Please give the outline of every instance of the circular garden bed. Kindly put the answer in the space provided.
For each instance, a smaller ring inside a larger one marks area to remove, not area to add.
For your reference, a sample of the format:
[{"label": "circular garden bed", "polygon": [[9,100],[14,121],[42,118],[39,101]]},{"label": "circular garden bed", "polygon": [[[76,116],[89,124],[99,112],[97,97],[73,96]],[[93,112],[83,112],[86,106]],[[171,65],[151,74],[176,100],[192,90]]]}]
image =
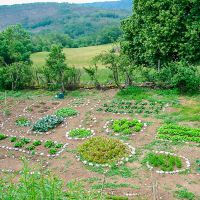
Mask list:
[{"label": "circular garden bed", "polygon": [[157,152],[149,153],[145,159],[147,166],[150,170],[156,169],[156,173],[163,174],[174,174],[186,171],[187,170],[190,168],[190,164],[189,160],[185,157],[183,156],[179,156],[173,153],[166,152],[164,151],[159,151],[161,152],[155,151]]},{"label": "circular garden bed", "polygon": [[78,160],[80,160],[85,164],[86,164],[90,166],[94,166],[98,167],[101,166],[105,167],[109,167],[113,164],[119,165],[129,161],[130,156],[131,158],[135,153],[135,148],[132,147],[128,144],[116,139],[104,137],[95,137],[89,139],[79,146],[78,151],[79,155],[77,156]]},{"label": "circular garden bed", "polygon": [[66,137],[71,140],[73,139],[76,140],[81,140],[89,138],[95,135],[94,130],[92,130],[88,128],[89,129],[79,128],[75,128],[77,129],[73,129],[69,131],[66,133]]},{"label": "circular garden bed", "polygon": [[104,127],[105,128],[107,133],[113,134],[118,136],[121,135],[125,136],[130,135],[134,135],[139,132],[144,130],[147,125],[139,120],[135,119],[131,120],[127,119],[116,119],[118,120],[113,120],[107,121]]}]

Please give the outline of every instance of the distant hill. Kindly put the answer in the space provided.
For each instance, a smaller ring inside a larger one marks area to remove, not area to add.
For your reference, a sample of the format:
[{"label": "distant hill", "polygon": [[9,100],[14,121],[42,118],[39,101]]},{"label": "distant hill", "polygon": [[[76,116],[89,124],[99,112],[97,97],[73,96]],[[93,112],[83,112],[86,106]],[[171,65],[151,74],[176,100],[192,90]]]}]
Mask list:
[{"label": "distant hill", "polygon": [[123,0],[118,2],[109,2],[85,4],[53,3],[37,3],[6,6],[0,6],[0,31],[3,30],[10,25],[20,24],[29,31],[36,37],[35,41],[40,41],[40,49],[46,46],[50,47],[53,42],[58,43],[62,43],[63,46],[68,47],[76,47],[112,43],[121,35],[120,24],[121,19],[125,18],[129,15],[131,15],[131,0]]},{"label": "distant hill", "polygon": [[110,1],[103,2],[89,3],[81,4],[79,5],[94,7],[100,8],[111,9],[117,9],[117,10],[121,9],[128,10],[130,11],[132,8],[132,0],[120,0],[116,1],[112,1],[108,2]]}]

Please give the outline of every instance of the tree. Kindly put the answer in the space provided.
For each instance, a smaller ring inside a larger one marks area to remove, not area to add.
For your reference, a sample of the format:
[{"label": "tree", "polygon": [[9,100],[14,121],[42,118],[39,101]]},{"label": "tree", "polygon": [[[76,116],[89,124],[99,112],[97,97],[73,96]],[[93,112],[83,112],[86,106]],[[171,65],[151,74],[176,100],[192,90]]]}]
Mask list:
[{"label": "tree", "polygon": [[74,68],[69,67],[66,63],[66,58],[61,46],[57,45],[53,45],[50,52],[48,57],[46,61],[46,65],[43,72],[47,80],[47,82],[51,84],[52,83],[57,86],[61,84],[61,88],[62,92],[65,92],[66,87],[68,87],[72,88],[79,83],[80,77],[79,71]]},{"label": "tree", "polygon": [[32,44],[30,39],[30,35],[19,25],[15,25],[17,26],[11,26],[9,27],[4,31],[0,33],[0,88],[9,89],[16,89],[24,87],[30,83],[31,77],[31,69],[30,71],[31,62],[30,57],[32,49]]},{"label": "tree", "polygon": [[181,60],[185,60],[191,63],[198,62],[200,59],[200,0],[173,0],[175,1],[167,0],[135,0],[134,2],[133,15],[122,22],[122,26],[124,33],[125,42],[123,42],[122,47],[123,50],[136,65],[143,65],[149,67],[157,67],[158,71],[165,63],[177,62]]},{"label": "tree", "polygon": [[119,88],[121,87],[120,84],[120,64],[119,59],[120,59],[118,54],[117,54],[112,50],[110,51],[109,52],[97,55],[97,56],[93,59],[97,62],[95,63],[100,62],[104,65],[109,69],[112,71],[114,81],[117,87]]}]

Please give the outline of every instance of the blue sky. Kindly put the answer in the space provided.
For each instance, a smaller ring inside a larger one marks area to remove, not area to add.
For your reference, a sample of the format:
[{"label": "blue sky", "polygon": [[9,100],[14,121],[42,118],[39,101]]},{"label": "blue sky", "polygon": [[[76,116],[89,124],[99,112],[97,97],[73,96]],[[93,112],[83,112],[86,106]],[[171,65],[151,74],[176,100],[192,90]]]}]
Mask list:
[{"label": "blue sky", "polygon": [[62,2],[77,3],[81,3],[94,2],[112,1],[115,1],[113,0],[0,0],[0,5],[11,5],[16,4],[27,3],[42,2],[57,2],[61,3]]}]

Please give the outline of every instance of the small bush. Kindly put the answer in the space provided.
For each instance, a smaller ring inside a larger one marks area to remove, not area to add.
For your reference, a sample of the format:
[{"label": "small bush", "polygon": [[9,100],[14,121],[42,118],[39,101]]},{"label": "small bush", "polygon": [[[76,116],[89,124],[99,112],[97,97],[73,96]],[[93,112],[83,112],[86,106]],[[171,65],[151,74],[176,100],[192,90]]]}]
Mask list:
[{"label": "small bush", "polygon": [[74,129],[69,132],[69,136],[73,138],[84,138],[92,135],[92,132],[90,130],[82,129]]},{"label": "small bush", "polygon": [[109,163],[109,164],[117,162],[120,158],[128,156],[129,152],[127,146],[120,141],[116,139],[103,137],[95,137],[88,140],[81,145],[79,146],[78,151],[82,159],[86,160],[90,162],[101,164],[104,164]]},{"label": "small bush", "polygon": [[67,117],[76,116],[78,113],[79,112],[71,108],[62,108],[58,110],[55,112],[55,115],[61,117],[66,118]]},{"label": "small bush", "polygon": [[35,141],[33,143],[34,146],[39,146],[43,143],[39,140]]},{"label": "small bush", "polygon": [[55,115],[49,115],[47,116],[46,116],[39,120],[33,125],[32,130],[39,132],[45,132],[49,131],[49,130],[54,128],[63,122],[63,118]]}]

